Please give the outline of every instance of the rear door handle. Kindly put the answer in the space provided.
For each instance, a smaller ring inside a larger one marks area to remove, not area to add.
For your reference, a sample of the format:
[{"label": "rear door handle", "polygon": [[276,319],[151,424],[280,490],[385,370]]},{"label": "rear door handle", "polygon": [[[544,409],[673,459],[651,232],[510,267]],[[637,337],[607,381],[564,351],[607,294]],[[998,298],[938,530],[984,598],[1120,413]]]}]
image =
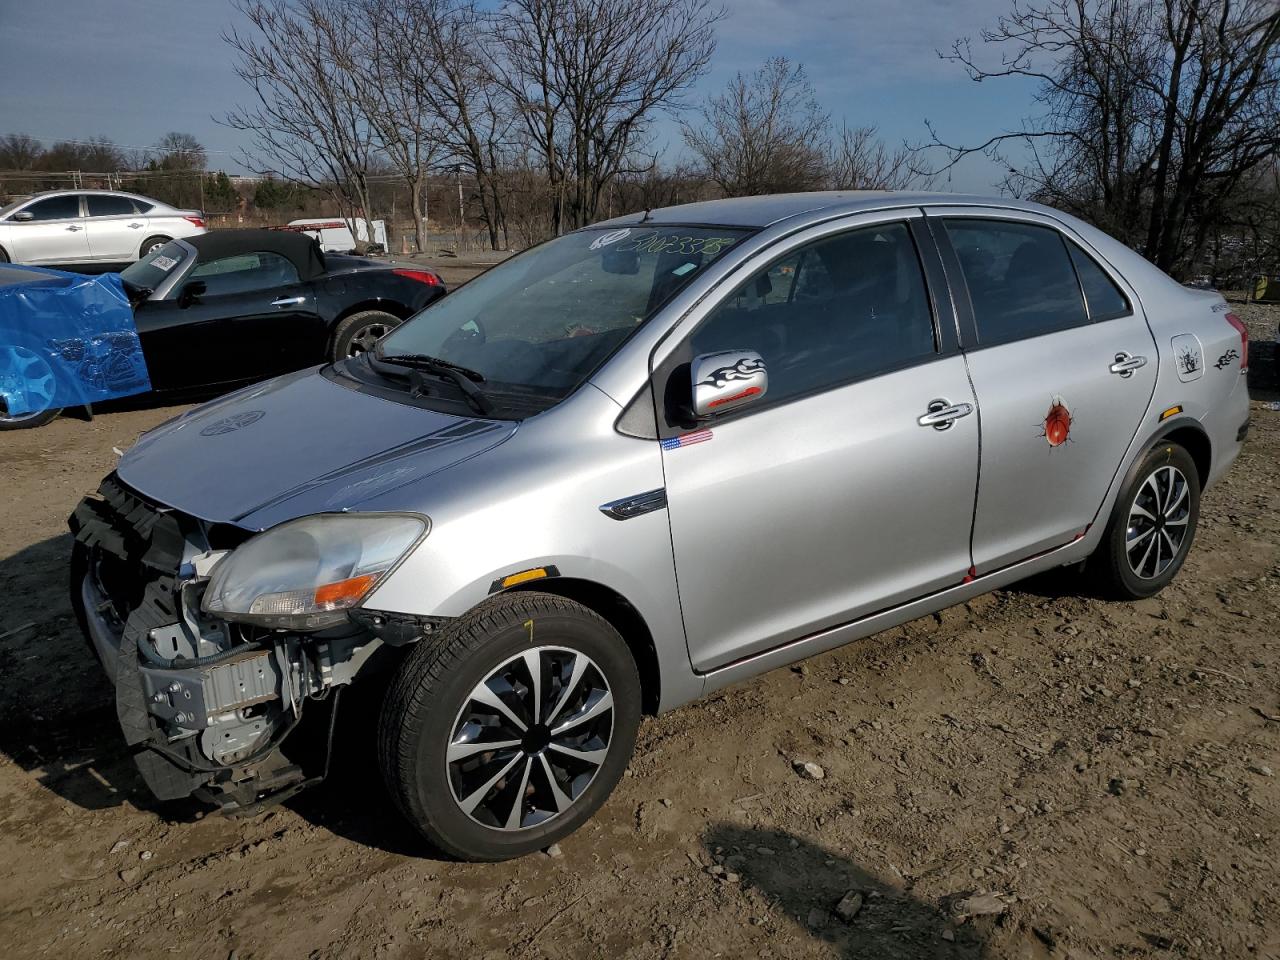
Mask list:
[{"label": "rear door handle", "polygon": [[271,303],[272,306],[280,307],[296,305],[306,302],[306,296],[294,296],[292,297],[283,297],[275,299]]},{"label": "rear door handle", "polygon": [[1148,359],[1143,356],[1132,356],[1125,352],[1119,352],[1115,354],[1114,361],[1109,368],[1110,372],[1119,375],[1123,378],[1131,377],[1134,371],[1146,365]]},{"label": "rear door handle", "polygon": [[973,405],[966,403],[950,404],[946,399],[935,399],[929,403],[927,413],[917,418],[918,424],[922,426],[930,426],[937,430],[945,430],[950,428],[956,420],[969,415],[973,412]]},{"label": "rear door handle", "polygon": [[69,225],[65,228],[67,231],[74,232],[81,230],[82,228],[77,225],[73,224]]},{"label": "rear door handle", "polygon": [[142,228],[143,224],[138,222],[135,222],[128,224],[128,227],[132,229],[137,229]]}]

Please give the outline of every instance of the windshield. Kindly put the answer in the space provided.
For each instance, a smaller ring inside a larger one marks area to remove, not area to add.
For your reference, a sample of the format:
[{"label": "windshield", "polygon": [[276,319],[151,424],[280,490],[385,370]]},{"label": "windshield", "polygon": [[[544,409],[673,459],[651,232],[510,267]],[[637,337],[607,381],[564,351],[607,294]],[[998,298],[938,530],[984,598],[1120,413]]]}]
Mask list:
[{"label": "windshield", "polygon": [[27,198],[20,198],[0,207],[0,219],[2,219],[31,198]]},{"label": "windshield", "polygon": [[667,301],[746,235],[748,231],[719,228],[665,226],[658,228],[593,229],[575,232],[538,246],[495,267],[416,315],[379,342],[379,358],[421,354],[476,373],[484,393],[501,402],[504,392],[545,409],[569,394]]},{"label": "windshield", "polygon": [[123,281],[137,289],[154,291],[189,255],[186,247],[175,241],[170,241],[158,250],[149,253],[122,271],[120,275]]}]

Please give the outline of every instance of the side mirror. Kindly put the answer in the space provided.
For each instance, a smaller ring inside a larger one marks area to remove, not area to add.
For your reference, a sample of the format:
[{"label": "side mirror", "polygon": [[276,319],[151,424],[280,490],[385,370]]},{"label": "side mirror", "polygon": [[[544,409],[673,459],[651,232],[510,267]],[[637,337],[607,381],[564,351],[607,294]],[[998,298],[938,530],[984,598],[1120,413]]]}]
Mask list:
[{"label": "side mirror", "polygon": [[28,210],[20,210],[12,216],[13,221],[24,222],[28,222],[34,220],[34,214]]},{"label": "side mirror", "polygon": [[693,410],[696,418],[702,419],[717,415],[755,401],[764,396],[768,388],[768,375],[764,360],[757,352],[745,348],[697,356],[690,365],[692,385]]},{"label": "side mirror", "polygon": [[207,289],[206,283],[200,280],[197,280],[186,283],[179,294],[178,303],[180,307],[185,308],[193,304],[200,296],[204,295]]}]

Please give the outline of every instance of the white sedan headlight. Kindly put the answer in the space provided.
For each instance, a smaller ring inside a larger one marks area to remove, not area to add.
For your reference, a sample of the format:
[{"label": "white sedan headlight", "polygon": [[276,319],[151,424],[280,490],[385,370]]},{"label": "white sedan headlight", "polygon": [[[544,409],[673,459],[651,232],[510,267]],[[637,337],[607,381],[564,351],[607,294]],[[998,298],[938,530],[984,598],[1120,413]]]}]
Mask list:
[{"label": "white sedan headlight", "polygon": [[346,609],[355,606],[427,532],[427,522],[420,517],[405,515],[322,514],[284,523],[247,541],[215,564],[201,605],[206,612],[231,620],[278,628],[313,631],[343,621]]}]

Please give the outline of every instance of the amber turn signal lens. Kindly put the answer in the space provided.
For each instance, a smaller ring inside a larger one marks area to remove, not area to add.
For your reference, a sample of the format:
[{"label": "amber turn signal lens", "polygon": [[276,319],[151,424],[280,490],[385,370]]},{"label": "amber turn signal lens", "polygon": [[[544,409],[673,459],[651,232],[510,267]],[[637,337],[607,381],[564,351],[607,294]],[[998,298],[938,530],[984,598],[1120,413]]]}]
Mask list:
[{"label": "amber turn signal lens", "polygon": [[368,574],[320,586],[315,589],[315,604],[322,608],[331,608],[337,606],[348,606],[359,600],[377,580],[377,574]]}]

